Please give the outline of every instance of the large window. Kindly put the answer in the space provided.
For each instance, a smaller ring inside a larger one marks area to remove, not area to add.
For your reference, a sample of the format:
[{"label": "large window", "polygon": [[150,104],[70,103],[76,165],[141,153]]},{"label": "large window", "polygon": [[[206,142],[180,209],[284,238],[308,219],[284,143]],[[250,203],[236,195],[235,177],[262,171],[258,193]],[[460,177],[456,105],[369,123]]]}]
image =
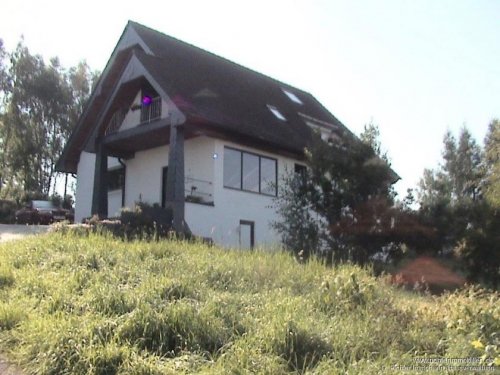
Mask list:
[{"label": "large window", "polygon": [[264,194],[276,196],[277,186],[277,163],[276,159],[269,158],[255,154],[225,147],[224,152],[224,166],[223,177],[224,187]]}]

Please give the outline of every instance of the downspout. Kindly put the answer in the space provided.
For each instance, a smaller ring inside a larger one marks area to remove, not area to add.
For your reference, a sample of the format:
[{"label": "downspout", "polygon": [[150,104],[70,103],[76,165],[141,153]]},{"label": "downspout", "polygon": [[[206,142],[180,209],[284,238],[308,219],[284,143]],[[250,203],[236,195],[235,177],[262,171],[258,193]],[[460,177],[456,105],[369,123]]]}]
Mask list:
[{"label": "downspout", "polygon": [[124,170],[124,178],[122,190],[121,207],[123,208],[125,205],[125,195],[126,177],[126,165],[123,161],[122,158],[118,158],[118,161],[122,166]]}]

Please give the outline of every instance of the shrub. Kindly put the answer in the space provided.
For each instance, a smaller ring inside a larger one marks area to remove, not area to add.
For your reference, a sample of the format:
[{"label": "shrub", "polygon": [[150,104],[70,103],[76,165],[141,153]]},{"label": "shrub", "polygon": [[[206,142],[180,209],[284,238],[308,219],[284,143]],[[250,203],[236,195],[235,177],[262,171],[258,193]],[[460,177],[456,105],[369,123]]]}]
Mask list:
[{"label": "shrub", "polygon": [[19,208],[18,204],[14,201],[8,200],[0,200],[0,223],[10,224],[11,223],[15,223],[15,213]]},{"label": "shrub", "polygon": [[118,234],[125,236],[125,238],[144,238],[149,239],[153,238],[166,237],[172,228],[172,218],[173,218],[171,209],[165,209],[156,204],[152,206],[145,203],[137,203],[133,210],[125,209],[121,211],[120,218],[121,225],[119,228],[120,233]]}]

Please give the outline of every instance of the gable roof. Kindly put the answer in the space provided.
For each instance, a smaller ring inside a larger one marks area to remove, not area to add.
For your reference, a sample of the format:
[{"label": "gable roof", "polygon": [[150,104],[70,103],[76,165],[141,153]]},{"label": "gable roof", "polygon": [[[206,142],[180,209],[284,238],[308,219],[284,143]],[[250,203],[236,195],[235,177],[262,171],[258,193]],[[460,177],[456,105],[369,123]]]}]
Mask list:
[{"label": "gable roof", "polygon": [[[311,137],[311,129],[305,122],[315,122],[339,134],[352,136],[351,132],[310,94],[209,52],[134,22],[129,21],[91,99],[64,151],[58,165],[59,170],[75,173],[79,155],[86,145],[104,101],[109,100],[109,96],[131,56],[136,56],[143,66],[186,116],[188,124],[195,124],[200,129],[219,131],[239,139],[251,139],[258,144],[280,151],[284,151],[300,156]],[[121,50],[117,48],[129,29],[132,29],[136,43]],[[286,121],[279,120],[267,107],[274,106],[284,115]],[[287,90],[299,98],[302,104],[297,103],[290,99],[283,89]]]}]

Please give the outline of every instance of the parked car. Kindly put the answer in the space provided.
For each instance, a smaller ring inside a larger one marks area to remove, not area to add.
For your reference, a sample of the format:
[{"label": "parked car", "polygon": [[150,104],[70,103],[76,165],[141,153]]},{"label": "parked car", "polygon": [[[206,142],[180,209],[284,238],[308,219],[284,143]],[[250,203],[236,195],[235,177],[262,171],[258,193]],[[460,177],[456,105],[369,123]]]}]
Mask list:
[{"label": "parked car", "polygon": [[73,223],[74,217],[73,212],[69,210],[55,206],[52,201],[40,200],[33,200],[20,210],[16,211],[15,215],[17,223],[26,224],[49,224],[54,222],[67,220]]}]

